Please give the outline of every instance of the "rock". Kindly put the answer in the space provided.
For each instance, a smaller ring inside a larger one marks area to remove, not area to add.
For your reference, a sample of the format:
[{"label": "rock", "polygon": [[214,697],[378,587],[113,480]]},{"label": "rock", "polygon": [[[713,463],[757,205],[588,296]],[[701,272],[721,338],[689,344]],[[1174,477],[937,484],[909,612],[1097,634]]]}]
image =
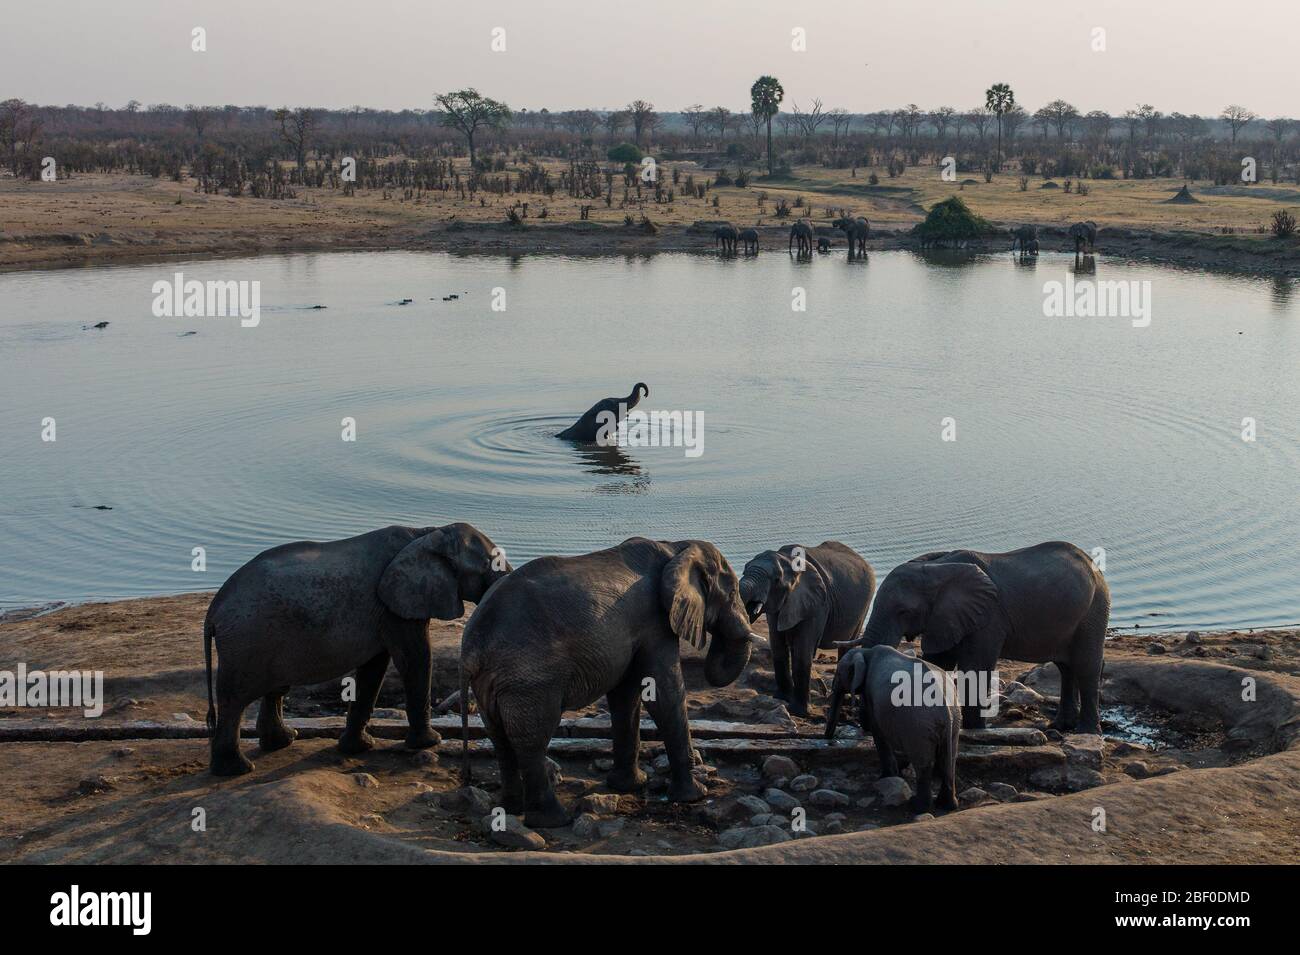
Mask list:
[{"label": "rock", "polygon": [[108,777],[101,775],[84,778],[78,785],[77,790],[79,793],[88,795],[107,791],[115,789],[114,780]]},{"label": "rock", "polygon": [[881,798],[882,804],[887,807],[896,807],[901,805],[912,797],[912,790],[905,780],[900,777],[884,777],[874,784],[874,788]]},{"label": "rock", "polygon": [[1019,685],[1004,697],[1010,705],[1019,707],[1036,706],[1044,701],[1043,695],[1026,686]]},{"label": "rock", "polygon": [[1050,794],[1037,792],[1019,792],[1016,796],[1013,801],[1018,803],[1022,802],[1037,801],[1054,798]]},{"label": "rock", "polygon": [[668,789],[670,785],[670,781],[667,776],[657,775],[651,775],[646,786],[650,792],[662,792]]},{"label": "rock", "polygon": [[989,796],[1000,801],[1007,801],[1014,800],[1018,793],[1016,787],[1002,782],[994,782],[986,785],[985,788]]},{"label": "rock", "polygon": [[803,774],[795,777],[790,783],[790,788],[796,792],[808,792],[816,789],[819,781],[817,777],[809,774]]},{"label": "rock", "polygon": [[772,824],[780,824],[777,822],[783,818],[769,811],[763,813],[757,814],[750,818],[749,822],[751,826],[762,826]]},{"label": "rock", "polygon": [[1030,774],[1029,782],[1038,788],[1060,790],[1075,792],[1094,787],[1104,783],[1104,779],[1098,771],[1078,764],[1068,764],[1063,767],[1045,767]]},{"label": "rock", "polygon": [[932,813],[922,813],[914,816],[913,819],[914,822],[921,822],[935,819]]},{"label": "rock", "polygon": [[755,827],[739,827],[728,830],[719,836],[719,843],[725,848],[730,849],[749,848],[789,841],[793,838],[789,831],[774,825],[767,825]]},{"label": "rock", "polygon": [[1183,642],[1187,645],[1198,645],[1203,642],[1200,633],[1196,631],[1191,631],[1186,634]]},{"label": "rock", "polygon": [[805,820],[800,828],[791,830],[795,838],[803,838],[816,836],[820,834],[818,828],[812,823]]},{"label": "rock", "polygon": [[113,757],[124,758],[133,754],[135,751],[132,747],[124,746],[115,748],[112,752]]},{"label": "rock", "polygon": [[775,725],[793,732],[797,731],[797,725],[784,704],[778,706],[762,714],[759,718],[759,723],[765,725]]},{"label": "rock", "polygon": [[417,781],[412,783],[412,786],[418,794],[424,795],[433,792],[433,788],[427,784],[422,782]]},{"label": "rock", "polygon": [[372,711],[372,718],[386,720],[406,720],[406,715],[403,710],[392,708],[377,708]]},{"label": "rock", "polygon": [[1066,755],[1067,764],[1085,767],[1093,770],[1100,771],[1102,763],[1104,741],[1101,736],[1093,734],[1076,734],[1067,734],[1062,742],[1062,748]]},{"label": "rock", "polygon": [[740,807],[749,811],[750,815],[770,812],[771,808],[766,802],[756,796],[747,794],[741,796],[736,800],[736,804]]},{"label": "rock", "polygon": [[970,787],[959,794],[958,798],[961,805],[971,806],[976,805],[992,798],[987,791],[978,787]]},{"label": "rock", "polygon": [[660,775],[668,774],[671,770],[670,760],[666,754],[661,754],[653,760],[652,765],[654,772]]},{"label": "rock", "polygon": [[1146,652],[1150,655],[1161,655],[1169,653],[1169,648],[1164,644],[1158,641],[1154,641],[1146,646]]},{"label": "rock", "polygon": [[598,833],[600,838],[607,838],[620,832],[624,829],[627,821],[625,818],[619,817],[618,818],[602,820],[598,823]]},{"label": "rock", "polygon": [[773,809],[787,813],[802,805],[799,799],[778,789],[770,788],[763,795],[764,801]]},{"label": "rock", "polygon": [[1150,750],[1144,745],[1136,742],[1124,740],[1120,740],[1114,744],[1113,751],[1113,755],[1118,756],[1136,754],[1146,754]]},{"label": "rock", "polygon": [[585,796],[580,800],[578,808],[581,812],[608,815],[617,813],[619,802],[619,794],[607,794],[593,793]]},{"label": "rock", "polygon": [[364,827],[368,828],[373,825],[383,824],[384,820],[383,816],[377,813],[369,813],[361,816],[360,821]]},{"label": "rock", "polygon": [[858,827],[857,831],[867,831],[876,830],[880,828],[879,824],[875,823],[866,823]]},{"label": "rock", "polygon": [[461,788],[442,794],[439,800],[439,807],[447,812],[462,813],[474,816],[481,816],[490,812],[494,806],[494,802],[491,796],[484,790],[472,786]]},{"label": "rock", "polygon": [[[699,805],[694,811],[694,815],[698,822],[715,830],[720,831],[753,815],[753,811],[734,801],[717,801]],[[764,807],[763,811],[767,811],[765,802]],[[751,796],[758,802],[762,802]]]},{"label": "rock", "polygon": [[368,773],[360,772],[350,774],[355,784],[362,788],[371,789],[379,788],[380,784],[376,777]]},{"label": "rock", "polygon": [[607,773],[613,770],[614,763],[611,758],[596,758],[591,765],[593,771],[599,773]]},{"label": "rock", "polygon": [[843,833],[846,829],[844,820],[825,820],[823,823],[823,829],[825,834],[829,835]]},{"label": "rock", "polygon": [[1135,779],[1145,779],[1181,771],[1184,767],[1171,761],[1154,763],[1135,760],[1125,764],[1122,768],[1124,773]]},{"label": "rock", "polygon": [[573,821],[572,828],[574,836],[582,840],[587,841],[597,838],[599,834],[598,821],[596,815],[589,813],[582,813]]},{"label": "rock", "polygon": [[828,789],[817,789],[809,797],[809,801],[812,806],[824,809],[835,809],[849,806],[851,801],[849,796],[836,790]]},{"label": "rock", "polygon": [[[525,826],[517,816],[490,814],[481,819],[481,827],[492,841],[507,848],[526,850],[544,850],[547,844],[541,835]],[[498,820],[504,820],[504,828],[497,830],[492,823]]]},{"label": "rock", "polygon": [[778,789],[785,789],[789,784],[789,778],[784,776],[780,776],[769,780],[770,787]]},{"label": "rock", "polygon": [[865,810],[869,809],[876,803],[876,796],[869,796],[858,799],[855,803],[856,808]]},{"label": "rock", "polygon": [[436,766],[438,763],[438,754],[432,749],[416,751],[415,760],[416,764],[427,767]]},{"label": "rock", "polygon": [[780,777],[793,778],[802,774],[796,763],[788,757],[780,755],[769,755],[762,764],[762,772],[765,777],[771,778]]}]

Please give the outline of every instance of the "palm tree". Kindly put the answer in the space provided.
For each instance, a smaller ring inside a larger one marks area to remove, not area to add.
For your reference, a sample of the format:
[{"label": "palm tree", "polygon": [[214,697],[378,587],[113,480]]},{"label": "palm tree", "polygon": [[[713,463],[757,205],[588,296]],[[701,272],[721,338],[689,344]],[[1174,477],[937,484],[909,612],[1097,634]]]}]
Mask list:
[{"label": "palm tree", "polygon": [[777,115],[784,93],[781,83],[774,77],[763,75],[751,86],[751,101],[753,114],[766,122],[767,144],[767,160],[769,177],[773,172],[772,136],[771,127],[772,118]]},{"label": "palm tree", "polygon": [[986,91],[986,107],[996,115],[998,132],[997,141],[997,167],[1000,168],[1002,160],[1001,151],[1003,124],[1003,116],[1016,105],[1013,91],[1007,83],[996,83]]}]

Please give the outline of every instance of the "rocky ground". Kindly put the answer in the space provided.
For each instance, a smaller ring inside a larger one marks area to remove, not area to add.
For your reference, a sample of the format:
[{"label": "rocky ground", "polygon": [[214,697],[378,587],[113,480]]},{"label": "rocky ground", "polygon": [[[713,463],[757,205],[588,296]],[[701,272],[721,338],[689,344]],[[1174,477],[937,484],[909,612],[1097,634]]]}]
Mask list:
[{"label": "rocky ground", "polygon": [[[521,849],[571,859],[650,856],[698,859],[877,861],[1179,861],[1233,858],[1268,846],[1274,861],[1300,861],[1300,752],[1288,749],[1300,728],[1300,632],[1119,635],[1109,645],[1104,718],[1106,738],[1058,735],[1046,728],[1057,688],[1054,668],[1006,662],[1003,706],[991,734],[965,736],[959,766],[960,811],[916,816],[908,804],[913,778],[879,779],[871,746],[843,723],[835,746],[820,741],[822,721],[794,719],[772,695],[772,670],[761,653],[735,687],[708,689],[695,656],[685,660],[700,777],[709,787],[707,801],[684,807],[664,800],[666,759],[655,741],[644,743],[645,794],[620,796],[605,789],[609,742],[600,735],[601,706],[567,716],[581,720],[551,748],[560,798],[576,811],[573,826],[534,832],[494,811],[498,786],[494,760],[475,743],[473,788],[463,786],[456,767],[460,740],[447,738],[437,750],[414,754],[386,739],[371,753],[345,758],[328,738],[302,738],[284,751],[262,755],[251,739],[245,745],[258,770],[232,781],[207,775],[200,626],[206,594],[74,607],[0,624],[0,669],[55,667],[105,670],[106,714],[95,722],[15,708],[0,711],[0,772],[17,783],[0,796],[0,857],[26,861],[383,861],[494,860]],[[164,724],[183,739],[85,739],[79,742],[18,741],[22,727],[103,737],[111,726],[125,731],[142,721]],[[435,625],[435,697],[445,699],[455,689],[459,623]],[[286,710],[306,725],[341,712],[336,687],[294,689]],[[400,686],[390,672],[376,717],[382,722],[402,719]],[[823,712],[834,654],[822,654],[814,684],[813,713]],[[1110,815],[1113,839],[1089,828],[1098,804]],[[1256,700],[1240,701],[1242,678],[1257,681]],[[939,847],[928,833],[937,826],[948,833]]]}]

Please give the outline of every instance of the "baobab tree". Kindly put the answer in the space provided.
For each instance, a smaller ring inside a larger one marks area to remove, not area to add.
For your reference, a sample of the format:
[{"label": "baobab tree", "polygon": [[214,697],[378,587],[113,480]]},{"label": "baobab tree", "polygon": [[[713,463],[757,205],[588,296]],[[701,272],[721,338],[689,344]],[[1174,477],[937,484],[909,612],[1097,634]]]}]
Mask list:
[{"label": "baobab tree", "polygon": [[618,137],[620,133],[628,124],[628,115],[625,111],[617,110],[608,112],[604,118],[604,125],[609,135],[609,141],[612,142]]},{"label": "baobab tree", "polygon": [[731,112],[728,108],[721,106],[717,106],[710,111],[713,127],[717,129],[718,133],[719,142],[725,141],[725,136],[731,117]]},{"label": "baobab tree", "polygon": [[472,88],[441,94],[435,94],[434,100],[443,113],[441,122],[444,127],[456,129],[466,137],[472,172],[476,167],[475,133],[480,129],[496,129],[505,126],[513,115],[510,108],[504,103],[483,96]]},{"label": "baobab tree", "polygon": [[1013,91],[1007,83],[996,83],[986,91],[986,108],[996,116],[997,124],[997,154],[996,165],[1000,168],[1002,161],[1003,116],[1016,105]]},{"label": "baobab tree", "polygon": [[751,104],[752,114],[766,123],[767,143],[767,163],[769,176],[773,173],[773,161],[771,123],[779,110],[779,105],[785,94],[780,83],[775,77],[763,75],[751,87]]},{"label": "baobab tree", "polygon": [[643,100],[638,99],[628,104],[627,113],[633,126],[634,142],[639,148],[641,144],[643,132],[653,128],[657,119],[653,104]]},{"label": "baobab tree", "polygon": [[1228,122],[1231,132],[1231,140],[1234,145],[1240,130],[1257,118],[1257,114],[1241,106],[1233,104],[1225,107],[1220,118]]}]

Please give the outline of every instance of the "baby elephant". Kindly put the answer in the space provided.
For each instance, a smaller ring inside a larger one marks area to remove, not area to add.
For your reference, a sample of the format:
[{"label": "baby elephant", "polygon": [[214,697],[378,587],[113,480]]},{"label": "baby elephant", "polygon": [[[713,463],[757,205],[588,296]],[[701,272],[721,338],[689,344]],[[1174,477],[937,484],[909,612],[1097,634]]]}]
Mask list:
[{"label": "baby elephant", "polygon": [[856,637],[861,632],[875,588],[874,572],[865,559],[839,541],[828,541],[815,547],[787,545],[777,550],[764,551],[746,564],[740,583],[740,592],[751,621],[766,612],[778,697],[786,702],[791,714],[808,716],[810,674],[816,651]]},{"label": "baby elephant", "polygon": [[[297,735],[282,720],[282,699],[290,686],[320,683],[356,671],[356,686],[339,746],[346,753],[362,752],[374,746],[366,728],[391,656],[404,681],[409,728],[405,743],[412,748],[427,748],[440,740],[429,724],[432,662],[428,631],[429,618],[452,620],[464,615],[464,601],[478,602],[511,568],[493,541],[469,524],[455,523],[440,527],[389,527],[337,542],[295,542],[264,551],[235,572],[212,599],[203,633],[209,702],[207,720],[211,741],[211,772],[216,775],[248,773],[254,766],[238,749],[241,713],[253,700],[262,699],[257,724],[261,749],[271,751],[288,746]],[[212,645],[218,653],[215,707],[213,701]]]},{"label": "baby elephant", "polygon": [[855,648],[846,652],[837,665],[825,734],[827,740],[834,737],[843,696],[857,694],[861,700],[859,724],[872,734],[879,758],[881,778],[899,775],[900,755],[915,769],[916,791],[910,806],[917,814],[931,811],[933,774],[938,771],[940,787],[938,805],[945,809],[957,809],[956,784],[956,763],[961,725],[961,714],[955,682],[947,671],[883,645],[867,649]]}]

